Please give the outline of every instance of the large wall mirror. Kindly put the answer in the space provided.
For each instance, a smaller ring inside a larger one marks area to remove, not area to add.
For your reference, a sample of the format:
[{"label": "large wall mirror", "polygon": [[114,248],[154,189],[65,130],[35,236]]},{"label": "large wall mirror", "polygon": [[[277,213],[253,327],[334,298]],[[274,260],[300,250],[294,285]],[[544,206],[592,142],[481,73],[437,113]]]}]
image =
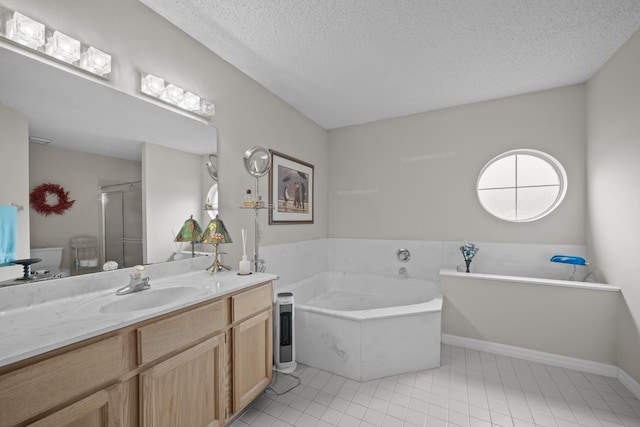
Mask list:
[{"label": "large wall mirror", "polygon": [[[171,261],[175,252],[182,249],[173,239],[186,218],[191,216],[206,224],[209,218],[204,207],[213,185],[218,183],[210,173],[212,159],[217,161],[217,129],[205,122],[153,104],[138,96],[116,90],[108,85],[67,71],[0,46],[0,104],[27,116],[29,141],[19,142],[29,145],[29,162],[15,167],[29,169],[29,190],[43,183],[54,183],[62,186],[75,201],[74,206],[62,215],[44,216],[24,205],[29,214],[30,249],[63,248],[60,269],[75,273],[99,271],[105,261],[116,260],[122,268],[142,262],[153,263]],[[0,145],[0,156],[8,158],[13,155],[9,142]],[[84,259],[98,258],[98,265],[77,265],[78,258]],[[3,175],[4,185],[8,185],[12,179]]]}]

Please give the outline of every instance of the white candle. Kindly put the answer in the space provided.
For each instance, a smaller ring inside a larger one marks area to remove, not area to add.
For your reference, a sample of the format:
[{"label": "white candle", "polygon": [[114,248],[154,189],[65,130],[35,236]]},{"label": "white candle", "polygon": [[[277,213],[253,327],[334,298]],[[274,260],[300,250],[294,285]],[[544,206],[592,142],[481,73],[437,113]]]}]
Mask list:
[{"label": "white candle", "polygon": [[250,263],[247,259],[246,255],[242,255],[242,259],[239,263],[239,274],[244,275],[249,274],[250,272]]},{"label": "white candle", "polygon": [[249,274],[250,272],[250,263],[247,259],[246,252],[246,240],[247,230],[243,229],[241,229],[242,238],[243,242],[243,253],[241,261],[239,263],[239,274],[244,275]]}]

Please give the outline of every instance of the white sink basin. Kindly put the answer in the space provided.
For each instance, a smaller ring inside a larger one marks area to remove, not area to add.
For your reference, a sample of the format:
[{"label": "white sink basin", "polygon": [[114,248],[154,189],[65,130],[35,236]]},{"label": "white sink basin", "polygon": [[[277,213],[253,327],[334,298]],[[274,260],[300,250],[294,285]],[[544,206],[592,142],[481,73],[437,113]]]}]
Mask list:
[{"label": "white sink basin", "polygon": [[176,286],[163,288],[151,289],[120,296],[115,300],[100,306],[99,311],[103,313],[122,313],[143,310],[161,306],[179,301],[204,292],[201,288],[190,286]]}]

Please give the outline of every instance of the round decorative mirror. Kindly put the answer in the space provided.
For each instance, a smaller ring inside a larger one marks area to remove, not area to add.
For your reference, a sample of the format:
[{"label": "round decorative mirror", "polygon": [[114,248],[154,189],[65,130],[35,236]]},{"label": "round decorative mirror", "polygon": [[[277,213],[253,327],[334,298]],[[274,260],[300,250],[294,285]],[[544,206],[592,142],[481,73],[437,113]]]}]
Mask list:
[{"label": "round decorative mirror", "polygon": [[209,157],[209,161],[205,164],[207,168],[209,174],[213,180],[217,182],[218,181],[217,160],[217,156],[214,154],[210,154]]},{"label": "round decorative mirror", "polygon": [[262,147],[256,146],[246,151],[243,156],[245,168],[250,175],[257,178],[265,175],[269,170],[271,166],[271,157],[269,151]]}]

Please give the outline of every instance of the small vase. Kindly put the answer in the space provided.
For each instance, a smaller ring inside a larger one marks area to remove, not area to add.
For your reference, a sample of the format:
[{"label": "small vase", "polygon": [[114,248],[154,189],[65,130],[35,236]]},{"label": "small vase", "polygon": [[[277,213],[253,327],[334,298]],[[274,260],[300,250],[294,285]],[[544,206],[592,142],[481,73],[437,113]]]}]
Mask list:
[{"label": "small vase", "polygon": [[471,260],[465,260],[466,266],[466,273],[470,273],[470,269],[469,269],[471,262]]}]

